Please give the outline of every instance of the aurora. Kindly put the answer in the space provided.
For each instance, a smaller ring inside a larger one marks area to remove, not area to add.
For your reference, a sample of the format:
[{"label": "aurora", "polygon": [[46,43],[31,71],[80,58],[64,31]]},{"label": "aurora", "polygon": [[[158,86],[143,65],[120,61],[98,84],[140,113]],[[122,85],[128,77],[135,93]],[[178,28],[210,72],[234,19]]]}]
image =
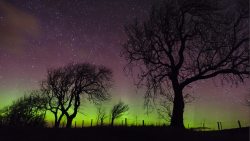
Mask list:
[{"label": "aurora", "polygon": [[[87,62],[94,65],[102,65],[112,70],[113,74],[113,85],[110,91],[111,99],[103,104],[108,117],[105,119],[104,124],[109,124],[111,120],[109,116],[113,105],[121,100],[125,103],[129,105],[129,110],[121,117],[115,121],[115,125],[123,125],[126,119],[129,126],[138,125],[169,125],[170,122],[160,118],[157,112],[154,108],[148,110],[145,107],[144,99],[145,89],[139,89],[135,86],[134,77],[130,75],[125,71],[126,61],[121,55],[122,45],[128,40],[124,31],[124,26],[133,23],[134,19],[145,20],[150,13],[151,6],[162,0],[138,0],[134,1],[128,0],[119,1],[113,0],[104,1],[78,0],[73,1],[65,0],[56,1],[46,0],[33,1],[31,0],[7,0],[5,1],[0,1],[0,108],[10,105],[14,101],[33,90],[39,89],[42,80],[46,79],[48,70],[62,67],[70,63],[83,63]],[[229,83],[222,84],[218,79],[197,81],[185,91],[194,97],[194,101],[186,105],[184,113],[184,126],[187,128],[195,128],[205,126],[211,129],[217,129],[217,122],[222,122],[223,128],[226,129],[239,127],[238,122],[239,120],[244,128],[250,125],[250,109],[245,103],[250,93],[249,88],[250,80],[246,78],[245,83],[240,83],[236,86]],[[87,126],[96,125],[97,111],[97,106],[85,99],[84,99],[77,115],[73,120],[72,125],[78,127]],[[54,118],[52,113],[46,113],[46,120],[50,126],[53,126]],[[62,126],[67,125],[65,116],[62,120]]]}]

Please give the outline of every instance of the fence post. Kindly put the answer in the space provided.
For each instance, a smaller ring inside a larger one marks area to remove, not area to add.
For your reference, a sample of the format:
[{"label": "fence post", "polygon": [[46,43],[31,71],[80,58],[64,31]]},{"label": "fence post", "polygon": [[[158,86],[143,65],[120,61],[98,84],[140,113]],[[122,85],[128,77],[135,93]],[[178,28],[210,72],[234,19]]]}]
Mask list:
[{"label": "fence post", "polygon": [[92,128],[93,120],[93,119],[91,119],[91,126]]},{"label": "fence post", "polygon": [[239,119],[238,122],[239,128],[241,128],[241,124]]},{"label": "fence post", "polygon": [[142,120],[142,126],[144,126],[144,120]]},{"label": "fence post", "polygon": [[125,118],[125,126],[127,126],[127,118]]},{"label": "fence post", "polygon": [[221,123],[217,122],[218,130],[220,130],[220,124]]},{"label": "fence post", "polygon": [[137,115],[136,117],[136,127],[138,123],[137,122],[138,122],[137,119]]}]

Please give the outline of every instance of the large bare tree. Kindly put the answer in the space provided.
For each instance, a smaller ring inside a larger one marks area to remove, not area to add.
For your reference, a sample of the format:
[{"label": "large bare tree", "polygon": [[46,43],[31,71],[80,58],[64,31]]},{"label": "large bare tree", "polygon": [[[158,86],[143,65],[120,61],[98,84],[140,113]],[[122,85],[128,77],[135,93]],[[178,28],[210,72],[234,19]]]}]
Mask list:
[{"label": "large bare tree", "polygon": [[47,79],[42,82],[42,89],[44,93],[49,99],[48,105],[48,109],[54,114],[55,118],[55,126],[58,127],[63,116],[66,116],[67,120],[66,128],[70,128],[72,124],[72,120],[76,117],[81,101],[81,97],[84,95],[88,95],[88,100],[95,102],[102,101],[108,99],[110,95],[109,96],[108,90],[111,85],[111,79],[112,75],[111,70],[104,67],[98,67],[94,65],[88,64],[71,64],[64,67],[56,69],[52,69],[48,71]]},{"label": "large bare tree", "polygon": [[139,84],[143,84],[147,87],[146,96],[146,104],[153,98],[164,92],[166,88],[171,87],[174,93],[174,98],[171,122],[171,127],[184,128],[183,121],[184,105],[183,90],[188,86],[194,82],[215,77],[230,82],[243,82],[245,78],[249,77],[250,66],[249,57],[249,30],[248,26],[249,22],[249,0],[229,1],[231,2],[220,0],[216,1],[210,0],[168,0],[160,6],[153,7],[148,19],[143,22],[136,21],[132,24],[128,25],[125,29],[128,39],[123,46],[122,55],[128,62],[129,68],[136,68],[136,72],[139,72]]}]

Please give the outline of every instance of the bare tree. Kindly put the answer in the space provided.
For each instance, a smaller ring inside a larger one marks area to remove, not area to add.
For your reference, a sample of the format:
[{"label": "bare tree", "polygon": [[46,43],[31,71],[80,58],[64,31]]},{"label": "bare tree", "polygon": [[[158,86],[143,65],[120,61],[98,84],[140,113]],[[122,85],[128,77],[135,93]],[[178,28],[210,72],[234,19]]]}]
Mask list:
[{"label": "bare tree", "polygon": [[[104,67],[99,67],[89,64],[71,64],[64,67],[56,69],[52,69],[48,71],[48,75],[46,80],[42,82],[42,88],[45,94],[49,100],[48,105],[48,109],[54,114],[55,118],[55,126],[59,126],[61,120],[64,115],[67,119],[66,128],[70,128],[72,124],[72,120],[76,117],[81,101],[81,96],[86,95],[88,96],[88,100],[95,102],[106,100],[110,97],[108,90],[111,85],[111,80],[112,74],[110,70]],[[74,112],[68,112],[71,108]]]},{"label": "bare tree", "polygon": [[[232,82],[244,82],[245,78],[249,77],[250,64],[249,59],[249,32],[248,28],[249,20],[249,0],[242,0],[236,1],[225,6],[223,4],[224,1],[202,0],[185,0],[181,1],[175,0],[168,0],[161,6],[153,7],[149,17],[146,21],[141,23],[137,21],[133,24],[126,26],[125,30],[127,35],[128,39],[123,46],[122,55],[128,62],[127,68],[137,68],[135,72],[139,72],[138,85],[145,85],[147,89],[145,96],[145,104],[148,105],[150,99],[154,99],[159,94],[164,93],[164,88],[172,87],[174,93],[174,101],[171,122],[171,127],[184,128],[183,121],[184,103],[183,92],[184,88],[197,81],[216,77],[223,81]],[[229,5],[235,6],[230,7]]]},{"label": "bare tree", "polygon": [[41,96],[39,91],[33,91],[28,95],[26,95],[13,102],[10,106],[4,107],[6,108],[1,109],[0,114],[1,123],[5,126],[22,127],[45,127],[46,125],[45,118],[46,112],[46,108],[43,106],[46,104],[47,100],[42,97]]},{"label": "bare tree", "polygon": [[100,103],[98,106],[97,104],[97,125],[103,126],[104,122],[104,121],[107,117],[106,111],[105,110]]},{"label": "bare tree", "polygon": [[114,124],[115,119],[117,119],[121,117],[122,115],[123,117],[123,114],[129,110],[129,106],[120,101],[120,102],[114,105],[111,111],[111,126],[115,125]]}]

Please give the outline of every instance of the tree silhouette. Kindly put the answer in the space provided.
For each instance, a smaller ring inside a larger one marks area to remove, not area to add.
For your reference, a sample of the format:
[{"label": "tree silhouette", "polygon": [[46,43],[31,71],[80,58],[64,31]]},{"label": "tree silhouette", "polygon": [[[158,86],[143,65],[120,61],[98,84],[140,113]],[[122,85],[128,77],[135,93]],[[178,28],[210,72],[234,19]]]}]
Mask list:
[{"label": "tree silhouette", "polygon": [[135,21],[135,23],[128,25],[125,29],[128,39],[123,46],[122,55],[128,62],[127,68],[131,70],[136,67],[136,72],[139,72],[138,85],[146,84],[147,90],[145,96],[145,103],[149,104],[150,99],[157,97],[157,95],[163,93],[165,88],[171,87],[174,92],[174,101],[171,122],[171,127],[184,128],[183,121],[184,104],[183,95],[183,90],[192,83],[198,81],[216,77],[223,81],[232,82],[237,84],[237,82],[243,82],[245,78],[249,77],[250,64],[249,59],[249,32],[248,28],[249,20],[249,0],[240,0],[231,5],[235,7],[222,5],[227,1],[199,0],[185,0],[181,1],[169,0],[160,6],[152,8],[149,18],[144,22]]},{"label": "tree silhouette", "polygon": [[81,96],[86,95],[90,101],[95,102],[106,100],[110,97],[108,91],[111,85],[111,80],[112,74],[110,70],[104,67],[99,67],[89,64],[71,64],[64,67],[56,69],[52,69],[48,71],[47,79],[42,82],[42,89],[44,93],[49,99],[48,105],[48,109],[54,114],[55,118],[55,126],[58,127],[63,116],[66,116],[67,120],[66,127],[70,128],[72,124],[72,120],[76,117],[81,101]]},{"label": "tree silhouette", "polygon": [[46,112],[46,108],[43,106],[46,104],[47,100],[42,97],[41,96],[39,91],[32,91],[30,95],[26,95],[13,102],[12,105],[6,107],[1,110],[1,115],[0,117],[3,125],[7,126],[20,127],[45,127],[46,125],[45,118]]},{"label": "tree silhouette", "polygon": [[129,106],[120,101],[120,102],[114,105],[111,111],[111,126],[115,125],[114,124],[115,119],[117,119],[121,117],[122,115],[123,117],[123,114],[129,110]]},{"label": "tree silhouette", "polygon": [[105,110],[100,103],[99,105],[98,103],[97,108],[97,125],[103,126],[104,122],[104,121],[107,117],[107,115]]}]

